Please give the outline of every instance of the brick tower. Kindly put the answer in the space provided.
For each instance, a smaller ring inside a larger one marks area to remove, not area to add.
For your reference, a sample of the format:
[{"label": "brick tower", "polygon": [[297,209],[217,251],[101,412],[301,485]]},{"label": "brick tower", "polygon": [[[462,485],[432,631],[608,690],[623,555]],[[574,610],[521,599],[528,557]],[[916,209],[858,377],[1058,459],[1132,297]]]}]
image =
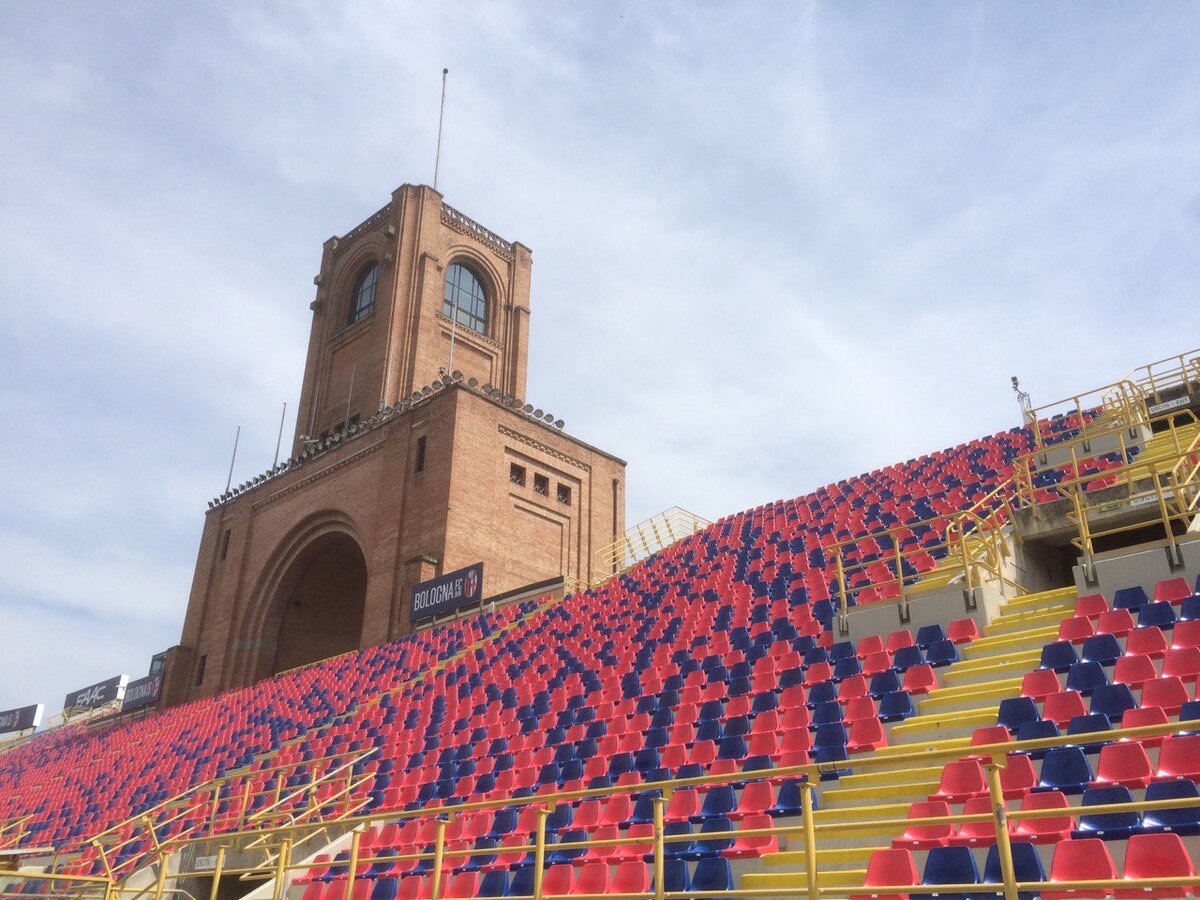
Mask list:
[{"label": "brick tower", "polygon": [[483,602],[589,579],[595,554],[624,530],[624,461],[564,434],[561,421],[525,402],[529,331],[531,251],[520,243],[509,243],[450,207],[431,187],[406,185],[394,192],[390,203],[343,236],[324,244],[291,459],[209,504],[180,644],[168,653],[164,703],[171,704],[255,681],[273,673],[409,633],[420,624],[409,620],[413,585],[461,567],[483,563]]}]

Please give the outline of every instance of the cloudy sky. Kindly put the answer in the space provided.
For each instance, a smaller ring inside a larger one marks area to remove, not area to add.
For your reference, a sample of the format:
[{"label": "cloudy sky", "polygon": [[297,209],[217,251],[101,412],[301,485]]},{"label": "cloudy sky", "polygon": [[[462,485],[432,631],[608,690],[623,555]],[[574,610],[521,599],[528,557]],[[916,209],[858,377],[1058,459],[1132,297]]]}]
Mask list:
[{"label": "cloudy sky", "polygon": [[629,522],[676,503],[712,518],[1016,424],[1012,373],[1043,403],[1113,380],[1137,365],[1200,345],[1195,313],[1200,256],[1200,7],[1194,4],[758,3],[80,3],[10,0],[0,5],[0,412],[8,430],[0,451],[0,708],[42,700],[54,714],[67,691],[119,672],[143,675],[152,654],[178,641],[206,500],[223,489],[235,427],[243,426],[235,482],[270,466],[281,405],[297,401],[321,242],[377,210],[401,182],[431,182],[441,70],[451,68],[441,186],[448,202],[502,235],[535,248],[529,400],[566,419],[569,432],[629,459]]}]

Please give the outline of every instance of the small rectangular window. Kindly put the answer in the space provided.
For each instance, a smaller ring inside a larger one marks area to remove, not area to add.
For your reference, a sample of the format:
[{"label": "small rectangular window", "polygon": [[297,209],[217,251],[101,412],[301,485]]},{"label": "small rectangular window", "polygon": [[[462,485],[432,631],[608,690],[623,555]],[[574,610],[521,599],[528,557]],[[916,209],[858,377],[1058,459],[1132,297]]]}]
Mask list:
[{"label": "small rectangular window", "polygon": [[231,529],[226,529],[223,534],[219,560],[224,561],[227,556],[229,548],[231,536]]},{"label": "small rectangular window", "polygon": [[534,479],[534,492],[543,496],[549,496],[549,480],[547,476],[539,474],[535,474]]},{"label": "small rectangular window", "polygon": [[571,490],[570,486],[560,483],[557,486],[557,500],[560,504],[569,505],[571,504]]},{"label": "small rectangular window", "polygon": [[416,446],[416,454],[414,470],[417,474],[423,472],[425,467],[426,443],[426,437],[422,436],[417,439]]},{"label": "small rectangular window", "polygon": [[194,682],[195,686],[201,686],[204,678],[207,660],[207,655],[201,655],[198,663],[196,677]]},{"label": "small rectangular window", "polygon": [[518,464],[512,463],[510,466],[510,482],[518,486],[524,487],[526,483],[526,469]]}]

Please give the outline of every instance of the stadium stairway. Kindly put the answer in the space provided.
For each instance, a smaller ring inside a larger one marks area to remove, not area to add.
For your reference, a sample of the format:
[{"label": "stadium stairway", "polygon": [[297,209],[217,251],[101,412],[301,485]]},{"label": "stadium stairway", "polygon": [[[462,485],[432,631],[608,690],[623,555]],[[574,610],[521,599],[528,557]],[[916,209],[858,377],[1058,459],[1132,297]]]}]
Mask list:
[{"label": "stadium stairway", "polygon": [[[1037,666],[1043,644],[1056,638],[1058,623],[1072,615],[1077,592],[1074,586],[1010,599],[978,638],[962,646],[960,660],[939,670],[941,686],[918,700],[917,715],[889,726],[889,745],[873,752],[880,759],[921,750],[934,751],[969,746],[975,729],[995,725],[1001,700],[1020,695],[1023,674]],[[905,829],[894,821],[906,818],[912,803],[924,800],[937,789],[943,764],[915,765],[911,756],[892,765],[872,766],[871,770],[842,776],[820,791],[820,807],[813,817],[816,825],[863,823],[861,827],[817,838],[818,886],[830,888],[863,886],[868,859],[875,851],[889,846]],[[764,856],[760,862],[768,871],[745,871],[742,886],[793,895],[806,887],[805,855],[802,836],[788,849]]]}]

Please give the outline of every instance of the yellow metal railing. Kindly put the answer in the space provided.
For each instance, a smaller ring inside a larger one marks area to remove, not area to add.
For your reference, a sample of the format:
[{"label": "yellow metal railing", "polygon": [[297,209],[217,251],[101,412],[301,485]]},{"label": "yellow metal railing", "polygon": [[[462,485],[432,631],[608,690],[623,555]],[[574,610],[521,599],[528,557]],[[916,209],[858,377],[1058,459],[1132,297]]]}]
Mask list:
[{"label": "yellow metal railing", "polygon": [[119,896],[110,879],[101,877],[55,874],[19,871],[15,872],[0,872],[0,895],[49,900],[68,897],[80,900],[91,897],[95,900],[115,900]]},{"label": "yellow metal railing", "polygon": [[673,507],[626,530],[624,534],[611,544],[597,552],[593,561],[592,586],[597,585],[627,570],[665,548],[711,525],[709,521],[679,507]]},{"label": "yellow metal railing", "polygon": [[19,846],[28,834],[28,825],[33,818],[30,814],[26,816],[0,821],[0,849],[7,849]]},{"label": "yellow metal railing", "polygon": [[1143,391],[1131,381],[1124,380],[1032,409],[1027,424],[1033,437],[1034,453],[1041,453],[1058,443],[1063,431],[1050,427],[1063,416],[1067,419],[1066,431],[1075,431],[1080,439],[1093,440],[1098,436],[1122,429],[1136,429],[1148,423],[1149,415]]},{"label": "yellow metal railing", "polygon": [[[143,868],[169,841],[278,825],[296,825],[335,821],[360,811],[368,801],[364,789],[373,779],[373,775],[355,776],[354,767],[377,753],[376,747],[356,754],[337,754],[310,760],[301,760],[260,769],[251,767],[205,782],[80,842],[58,850],[55,869],[67,864],[92,847],[110,879],[118,880]],[[287,773],[308,775],[311,781],[293,789],[283,787]],[[254,783],[275,781],[271,788],[256,789]],[[161,832],[177,827],[179,833],[163,837]],[[264,802],[260,808],[254,808],[260,797]],[[335,764],[322,770],[322,763]]]},{"label": "yellow metal railing", "polygon": [[[960,584],[967,593],[984,583],[997,582],[1003,591],[1012,586],[1018,594],[1025,592],[1021,585],[1007,576],[1004,562],[1011,554],[1006,529],[1013,521],[1012,484],[1009,480],[977,500],[972,506],[960,512],[943,515],[923,523],[942,530],[940,540],[901,546],[902,540],[912,533],[911,526],[904,525],[838,541],[823,548],[827,565],[831,557],[834,563],[835,593],[841,630],[845,633],[851,595],[867,588],[875,588],[882,594],[875,602],[890,602],[899,605],[901,621],[908,621],[908,602],[913,596],[950,584]],[[873,545],[888,552],[870,560],[848,561],[847,556],[859,555]],[[851,588],[850,581],[858,572],[871,579],[856,590]],[[936,566],[922,569],[927,557],[937,559]],[[882,566],[888,573],[877,579]]]},{"label": "yellow metal railing", "polygon": [[[991,886],[1012,900],[1023,890],[1121,887],[1136,888],[1200,883],[1200,875],[1184,878],[1097,880],[1074,882],[1018,882],[1015,877],[1009,825],[1011,821],[1105,813],[1194,808],[1200,804],[1193,798],[1033,810],[1008,809],[1000,777],[1010,754],[1078,745],[1077,734],[1058,737],[946,748],[931,748],[746,773],[740,772],[518,798],[505,798],[412,811],[397,811],[347,818],[339,824],[352,829],[347,859],[324,864],[346,867],[344,900],[353,900],[361,869],[377,863],[429,860],[432,900],[445,897],[444,859],[448,853],[459,859],[472,856],[534,856],[533,900],[554,896],[543,891],[547,847],[561,850],[650,845],[655,877],[652,891],[620,895],[632,899],[682,898],[693,893],[665,892],[663,875],[667,844],[697,840],[697,834],[665,834],[664,810],[674,791],[726,784],[735,781],[801,779],[802,812],[798,822],[724,832],[703,832],[703,839],[775,836],[802,841],[806,858],[804,893],[810,898],[896,893],[979,892],[980,886],[821,886],[816,858],[822,840],[872,829],[893,828],[898,834],[909,826],[993,822],[1003,879]],[[887,768],[903,774],[907,767],[921,767],[970,758],[978,759],[986,772],[991,813],[917,818],[872,818],[870,806],[862,808],[864,819],[816,824],[813,814],[813,792],[820,775],[851,768],[856,772]],[[222,876],[274,879],[272,898],[280,900],[290,873],[313,868],[316,864],[291,858],[301,826],[286,825],[220,836],[214,869],[169,871],[163,863],[154,890],[119,886],[114,893],[160,900],[169,883],[195,877],[212,877],[214,895]],[[655,790],[652,834],[549,844],[546,833],[546,818],[559,803]],[[536,822],[532,842],[493,848],[447,846],[446,825],[459,815],[502,808],[535,806]],[[364,829],[375,824],[435,817],[433,849],[410,853],[376,851],[363,845]],[[1188,732],[1189,723],[1168,723],[1089,733],[1088,743],[1146,739]],[[246,840],[276,851],[259,863],[233,868],[224,865],[228,852],[236,850]],[[715,896],[753,897],[791,892],[780,888],[744,889],[703,893]],[[160,859],[187,846],[202,846],[213,839],[188,837],[163,846]]]},{"label": "yellow metal railing", "polygon": [[1125,380],[1131,382],[1141,390],[1149,407],[1182,397],[1193,403],[1200,399],[1200,349],[1195,349],[1138,367],[1128,374]]}]

